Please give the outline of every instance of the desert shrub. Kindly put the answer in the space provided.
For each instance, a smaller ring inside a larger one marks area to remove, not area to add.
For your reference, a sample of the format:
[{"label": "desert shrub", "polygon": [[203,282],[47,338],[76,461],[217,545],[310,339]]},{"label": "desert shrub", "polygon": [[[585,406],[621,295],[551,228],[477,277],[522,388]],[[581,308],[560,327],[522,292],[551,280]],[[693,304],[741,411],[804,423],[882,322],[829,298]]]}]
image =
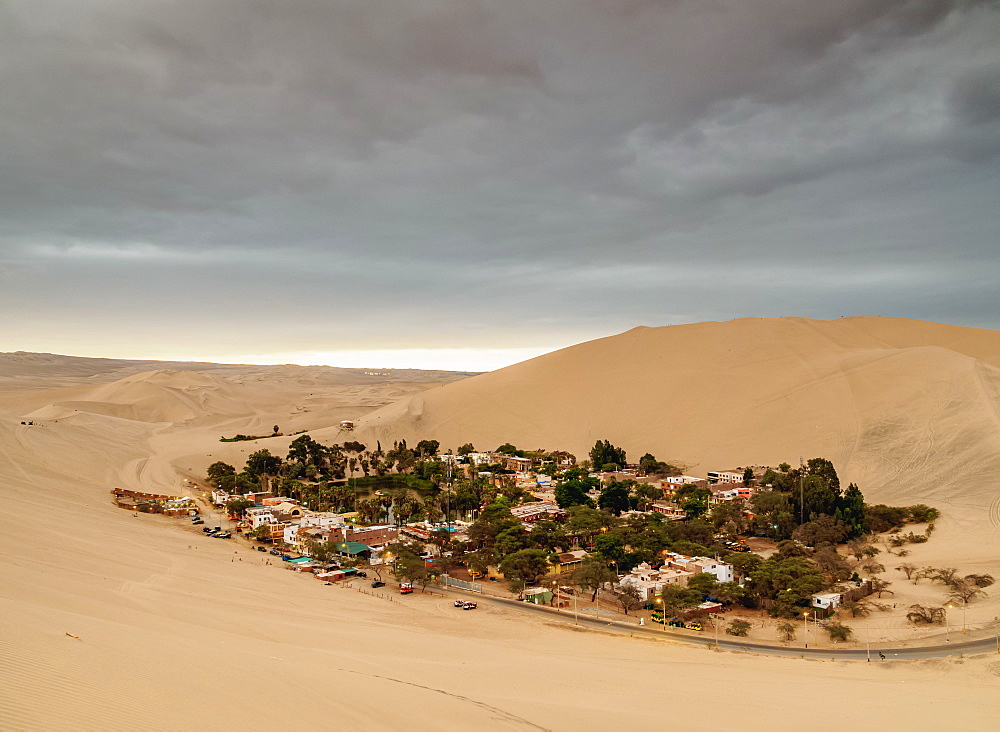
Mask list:
[{"label": "desert shrub", "polygon": [[945,620],[945,611],[943,607],[925,606],[919,604],[915,604],[910,606],[909,610],[906,615],[907,619],[912,623],[917,625],[928,624],[943,624]]},{"label": "desert shrub", "polygon": [[853,633],[853,629],[849,626],[843,624],[836,620],[832,620],[823,624],[823,628],[829,635],[832,641],[849,641]]},{"label": "desert shrub", "polygon": [[752,626],[749,622],[741,620],[732,620],[724,631],[731,636],[746,637],[749,631]]},{"label": "desert shrub", "polygon": [[950,591],[948,594],[948,599],[954,601],[959,601],[966,603],[987,596],[986,592],[967,580],[963,579],[953,582],[950,586]]},{"label": "desert shrub", "polygon": [[904,525],[911,514],[907,509],[879,504],[865,506],[865,517],[870,530],[876,533],[880,533]]},{"label": "desert shrub", "polygon": [[776,628],[783,641],[792,641],[795,637],[797,626],[793,623],[786,621],[784,621],[777,623]]},{"label": "desert shrub", "polygon": [[935,521],[940,515],[940,512],[935,508],[922,504],[917,504],[906,508],[909,515],[910,520],[916,523],[927,523]]},{"label": "desert shrub", "polygon": [[991,574],[970,574],[965,576],[965,580],[980,588],[990,587],[995,581]]}]

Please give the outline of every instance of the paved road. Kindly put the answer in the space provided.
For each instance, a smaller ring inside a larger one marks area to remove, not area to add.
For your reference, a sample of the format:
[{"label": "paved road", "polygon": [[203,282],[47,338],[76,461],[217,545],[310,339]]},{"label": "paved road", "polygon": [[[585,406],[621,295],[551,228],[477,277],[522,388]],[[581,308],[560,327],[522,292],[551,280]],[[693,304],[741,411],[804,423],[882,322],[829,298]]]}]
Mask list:
[{"label": "paved road", "polygon": [[[722,650],[751,653],[836,660],[880,661],[879,651],[885,656],[885,660],[898,660],[930,658],[987,653],[998,653],[998,639],[994,636],[940,645],[901,647],[893,647],[883,644],[873,644],[870,649],[865,647],[839,648],[806,648],[790,646],[778,646],[738,640],[720,635],[718,646]],[[572,611],[556,611],[548,607],[449,588],[449,592],[477,598],[478,602],[488,602],[529,612],[544,613],[554,620],[578,624],[613,633],[669,639],[671,641],[706,647],[716,647],[715,637],[709,632],[701,633],[676,629],[633,625],[621,622],[582,616],[574,619]]]}]

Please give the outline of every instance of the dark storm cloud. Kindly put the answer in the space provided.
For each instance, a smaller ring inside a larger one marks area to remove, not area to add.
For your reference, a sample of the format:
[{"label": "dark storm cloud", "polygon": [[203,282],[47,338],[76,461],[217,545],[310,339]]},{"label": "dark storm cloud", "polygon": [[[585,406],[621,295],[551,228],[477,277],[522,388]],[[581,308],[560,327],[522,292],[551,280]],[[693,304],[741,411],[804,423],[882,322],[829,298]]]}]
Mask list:
[{"label": "dark storm cloud", "polygon": [[543,344],[554,332],[579,337],[645,324],[752,315],[891,314],[998,327],[996,288],[987,273],[999,271],[1000,129],[1000,15],[994,2],[930,0],[759,0],[408,2],[80,2],[5,2],[0,17],[0,306],[13,316],[2,335],[12,348],[19,328],[105,327],[119,334],[143,326],[177,341],[200,329],[223,329],[234,342],[251,337],[294,349],[290,338],[310,338],[314,347],[491,345],[517,331],[519,343]]}]

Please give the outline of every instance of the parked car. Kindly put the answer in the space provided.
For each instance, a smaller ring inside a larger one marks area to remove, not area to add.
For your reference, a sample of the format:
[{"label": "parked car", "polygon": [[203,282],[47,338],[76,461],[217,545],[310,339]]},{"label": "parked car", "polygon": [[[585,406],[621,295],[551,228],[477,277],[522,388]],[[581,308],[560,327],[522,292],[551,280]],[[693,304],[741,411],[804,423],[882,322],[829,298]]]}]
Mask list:
[{"label": "parked car", "polygon": [[460,608],[464,607],[465,601],[464,601],[460,599],[456,599],[453,603],[455,607]]},{"label": "parked car", "polygon": [[202,530],[204,533],[209,534],[214,533],[216,530],[214,528],[208,527],[203,527]]},{"label": "parked car", "polygon": [[259,552],[263,552],[266,553],[267,551],[267,549],[266,548],[262,546],[258,546],[257,549]]},{"label": "parked car", "polygon": [[357,577],[366,578],[368,576],[366,572],[362,571],[357,571],[356,574]]},{"label": "parked car", "polygon": [[412,583],[406,582],[400,584],[399,590],[401,594],[409,594],[413,592]]},{"label": "parked car", "polygon": [[268,551],[269,554],[276,556],[280,556],[281,552],[277,549],[272,547]]},{"label": "parked car", "polygon": [[374,581],[370,584],[372,588],[377,588],[385,586],[386,583],[381,581]]},{"label": "parked car", "polygon": [[469,601],[468,602],[464,602],[462,606],[464,610],[471,610],[477,608],[477,603]]},{"label": "parked car", "polygon": [[197,519],[192,521],[192,525],[200,525],[204,524],[204,521],[200,519]]},{"label": "parked car", "polygon": [[215,534],[216,539],[217,538],[228,539],[232,539],[232,534],[229,532],[219,532]]},{"label": "parked car", "polygon": [[685,623],[684,628],[697,631],[702,631],[703,628],[700,622],[696,621]]}]

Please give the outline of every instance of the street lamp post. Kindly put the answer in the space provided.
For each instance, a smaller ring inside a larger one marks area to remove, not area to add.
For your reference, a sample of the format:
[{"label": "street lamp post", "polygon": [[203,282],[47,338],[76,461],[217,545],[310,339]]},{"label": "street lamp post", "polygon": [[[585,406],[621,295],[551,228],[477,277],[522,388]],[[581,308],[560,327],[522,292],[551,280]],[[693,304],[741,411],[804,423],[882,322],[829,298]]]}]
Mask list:
[{"label": "street lamp post", "polygon": [[953,605],[947,604],[944,609],[945,614],[946,636],[946,642],[950,642],[950,621],[948,617],[948,609],[953,608]]},{"label": "street lamp post", "polygon": [[803,636],[805,648],[808,648],[808,630],[807,626],[808,612],[802,612],[803,620]]},{"label": "street lamp post", "polygon": [[661,608],[661,628],[663,632],[665,632],[666,626],[665,605],[662,598],[656,598],[656,602]]},{"label": "street lamp post", "polygon": [[962,633],[965,634],[967,633],[967,613],[966,615],[967,609],[967,600],[963,600],[963,626]]}]

